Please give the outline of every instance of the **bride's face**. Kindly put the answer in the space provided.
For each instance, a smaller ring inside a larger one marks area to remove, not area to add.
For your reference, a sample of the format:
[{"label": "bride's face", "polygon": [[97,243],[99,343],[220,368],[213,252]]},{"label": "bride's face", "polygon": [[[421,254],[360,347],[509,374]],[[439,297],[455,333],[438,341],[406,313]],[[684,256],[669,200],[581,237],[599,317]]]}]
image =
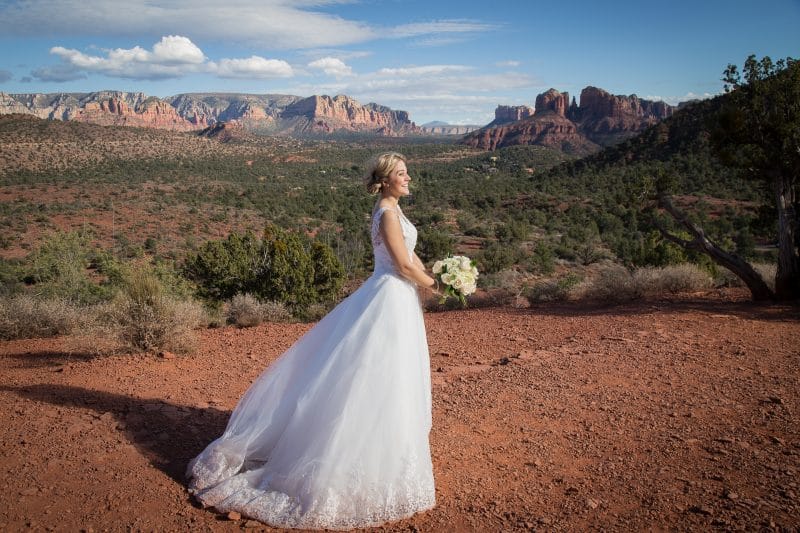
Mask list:
[{"label": "bride's face", "polygon": [[386,181],[383,189],[386,194],[395,197],[405,196],[410,194],[409,185],[411,178],[403,161],[398,161],[389,175]]}]

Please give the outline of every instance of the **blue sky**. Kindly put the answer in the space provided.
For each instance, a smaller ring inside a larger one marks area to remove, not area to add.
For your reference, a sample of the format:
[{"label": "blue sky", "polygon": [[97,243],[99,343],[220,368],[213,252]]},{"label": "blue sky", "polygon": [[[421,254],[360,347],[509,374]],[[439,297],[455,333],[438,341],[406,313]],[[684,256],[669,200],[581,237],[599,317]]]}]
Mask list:
[{"label": "blue sky", "polygon": [[592,84],[615,94],[633,94],[670,103],[717,94],[722,90],[721,74],[728,63],[741,64],[748,55],[800,58],[800,0],[674,0],[670,2],[492,0],[225,0],[126,1],[112,0],[0,0],[0,91],[11,93],[84,92],[107,89],[142,92],[161,97],[187,92],[225,92],[350,95],[362,103],[373,102],[408,111],[418,125],[435,119],[458,124],[484,124],[492,120],[496,105],[533,105],[536,95],[552,87],[578,97],[582,88]]}]

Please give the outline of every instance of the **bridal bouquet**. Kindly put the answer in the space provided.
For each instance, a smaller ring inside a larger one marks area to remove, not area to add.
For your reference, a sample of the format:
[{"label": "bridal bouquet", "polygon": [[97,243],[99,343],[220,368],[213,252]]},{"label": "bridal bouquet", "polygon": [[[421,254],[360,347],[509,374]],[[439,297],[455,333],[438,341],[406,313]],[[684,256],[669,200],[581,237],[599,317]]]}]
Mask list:
[{"label": "bridal bouquet", "polygon": [[466,307],[466,297],[476,291],[478,272],[474,261],[464,256],[453,256],[435,262],[432,269],[436,278],[444,287],[442,296],[440,300],[440,304],[445,302],[448,297],[454,297],[458,298],[462,305]]}]

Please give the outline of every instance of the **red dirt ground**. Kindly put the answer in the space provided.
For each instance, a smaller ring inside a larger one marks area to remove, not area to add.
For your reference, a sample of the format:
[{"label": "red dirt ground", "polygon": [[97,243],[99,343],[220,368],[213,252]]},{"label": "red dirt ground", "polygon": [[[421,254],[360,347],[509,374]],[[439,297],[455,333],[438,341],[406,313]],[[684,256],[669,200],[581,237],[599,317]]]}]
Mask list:
[{"label": "red dirt ground", "polygon": [[[736,292],[604,307],[575,303],[541,305],[529,309],[487,308],[426,314],[433,380],[434,425],[431,437],[438,502],[436,509],[376,530],[403,531],[754,530],[797,530],[800,525],[800,422],[800,309],[795,306],[756,306]],[[184,488],[185,463],[221,432],[236,401],[261,370],[311,326],[307,324],[268,324],[249,329],[223,328],[201,332],[201,347],[195,355],[165,358],[147,354],[98,357],[64,353],[64,339],[0,342],[0,531],[224,531],[270,529],[247,519],[233,520],[194,504]]]}]

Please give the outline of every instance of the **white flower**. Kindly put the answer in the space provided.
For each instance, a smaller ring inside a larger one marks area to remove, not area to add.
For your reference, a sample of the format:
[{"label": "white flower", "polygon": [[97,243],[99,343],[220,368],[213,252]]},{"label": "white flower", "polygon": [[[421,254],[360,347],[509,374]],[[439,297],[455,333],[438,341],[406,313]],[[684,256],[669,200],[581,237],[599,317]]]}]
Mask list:
[{"label": "white flower", "polygon": [[444,262],[440,260],[435,262],[432,269],[433,273],[438,274],[442,272],[443,263]]},{"label": "white flower", "polygon": [[471,262],[469,258],[462,256],[461,255],[460,262],[460,268],[463,270],[467,270],[471,268]]}]

